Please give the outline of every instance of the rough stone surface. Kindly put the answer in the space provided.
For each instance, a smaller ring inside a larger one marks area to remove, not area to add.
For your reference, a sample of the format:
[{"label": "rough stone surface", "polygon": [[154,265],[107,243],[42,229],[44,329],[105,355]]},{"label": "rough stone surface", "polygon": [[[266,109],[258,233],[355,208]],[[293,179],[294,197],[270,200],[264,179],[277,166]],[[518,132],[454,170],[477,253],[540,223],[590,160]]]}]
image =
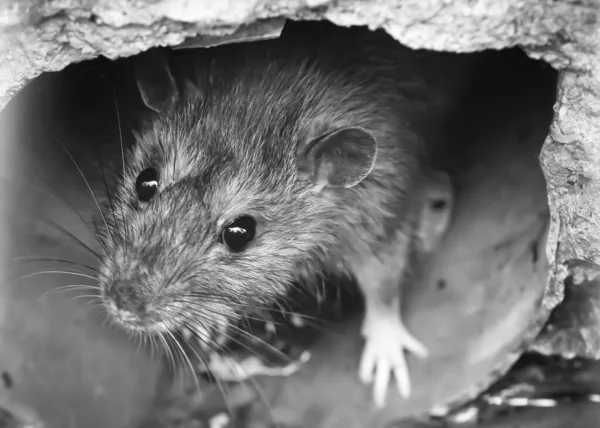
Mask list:
[{"label": "rough stone surface", "polygon": [[[547,182],[552,221],[546,253],[553,268],[538,324],[544,322],[549,312],[562,300],[564,279],[573,273],[564,264],[575,258],[600,265],[600,215],[596,208],[600,205],[600,123],[597,119],[600,113],[600,28],[597,24],[600,5],[599,1],[507,0],[347,0],[336,1],[322,0],[206,0],[201,2],[188,0],[49,0],[43,1],[1,0],[0,5],[0,65],[0,108],[4,107],[11,97],[31,79],[42,72],[60,70],[69,64],[102,55],[111,58],[130,56],[156,45],[176,45],[197,34],[229,34],[242,24],[279,16],[310,19],[328,19],[340,25],[367,25],[372,28],[384,28],[399,41],[411,47],[464,52],[521,45],[532,57],[541,58],[563,71],[559,89],[555,120],[540,156]],[[561,329],[547,328],[534,348],[544,353],[579,354],[600,357],[600,342],[587,336],[598,334],[594,328],[597,317],[578,317],[571,329],[586,334],[568,334],[568,340],[557,340]]]},{"label": "rough stone surface", "polygon": [[0,51],[2,66],[0,77],[0,106],[4,105],[15,91],[40,72],[59,70],[68,64],[101,55],[111,58],[133,55],[154,45],[176,45],[194,34],[226,34],[245,23],[277,16],[328,19],[340,25],[367,25],[372,28],[384,28],[399,41],[412,47],[457,51],[470,51],[519,45],[528,46],[555,66],[589,70],[594,67],[592,56],[588,54],[594,47],[596,7],[581,2],[532,0],[462,0],[454,2],[439,0],[360,0],[332,2],[328,0],[269,0],[265,1],[229,0],[214,0],[199,2],[183,0],[102,0],[95,2],[84,0],[59,0],[37,1],[4,0],[0,5],[0,24],[3,29]]}]

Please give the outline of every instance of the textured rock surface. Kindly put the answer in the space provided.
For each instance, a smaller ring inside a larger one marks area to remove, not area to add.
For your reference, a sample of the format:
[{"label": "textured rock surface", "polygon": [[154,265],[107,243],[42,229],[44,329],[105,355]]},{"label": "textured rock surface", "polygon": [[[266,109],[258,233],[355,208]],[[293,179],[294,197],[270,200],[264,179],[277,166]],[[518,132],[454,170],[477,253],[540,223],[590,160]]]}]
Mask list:
[{"label": "textured rock surface", "polygon": [[[341,25],[368,25],[373,28],[383,27],[400,42],[415,48],[427,48],[462,52],[521,45],[534,57],[542,58],[563,71],[554,123],[540,157],[548,183],[549,198],[553,220],[547,248],[548,257],[554,269],[537,325],[543,323],[549,312],[562,299],[562,281],[571,271],[562,264],[574,259],[600,264],[600,219],[596,207],[600,206],[600,123],[597,119],[600,107],[600,31],[597,22],[600,5],[597,1],[505,0],[462,0],[451,2],[440,0],[345,0],[333,2],[320,0],[209,0],[198,2],[183,0],[52,0],[40,1],[2,0],[0,4],[0,65],[0,108],[31,79],[42,72],[60,70],[70,63],[101,55],[111,58],[133,55],[154,45],[175,45],[196,34],[229,34],[242,24],[271,17],[325,18]],[[588,336],[596,334],[590,326],[596,326],[595,305],[589,305],[590,316],[576,318],[567,337],[555,328],[547,328],[535,347],[542,352],[574,353],[600,357],[598,341]]]},{"label": "textured rock surface", "polygon": [[506,0],[501,1],[487,0],[481,1],[463,0],[450,3],[439,0],[365,0],[333,2],[326,0],[270,0],[266,1],[216,0],[197,2],[182,0],[161,1],[151,0],[102,0],[95,2],[83,0],[59,0],[37,1],[4,0],[0,5],[0,25],[4,26],[0,50],[3,65],[0,77],[0,92],[3,105],[11,94],[32,77],[43,71],[58,70],[70,63],[102,55],[112,58],[132,55],[155,45],[177,45],[186,38],[197,33],[212,34],[228,34],[242,24],[271,17],[282,16],[328,19],[340,25],[368,25],[373,28],[382,27],[401,42],[410,46],[453,51],[468,51],[511,46],[518,44],[530,47],[554,65],[590,69],[594,64],[589,50],[594,48],[595,6],[582,6],[580,2],[570,2]]}]

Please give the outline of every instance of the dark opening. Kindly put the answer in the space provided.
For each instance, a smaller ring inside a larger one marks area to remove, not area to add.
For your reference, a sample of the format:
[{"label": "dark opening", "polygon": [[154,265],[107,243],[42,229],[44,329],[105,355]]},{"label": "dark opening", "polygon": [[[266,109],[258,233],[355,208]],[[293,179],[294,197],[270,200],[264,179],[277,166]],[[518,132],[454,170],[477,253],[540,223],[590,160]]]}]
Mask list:
[{"label": "dark opening", "polygon": [[[545,252],[530,242],[541,242],[547,208],[544,182],[537,158],[552,119],[558,74],[542,62],[530,59],[518,48],[508,50],[465,54],[475,59],[471,79],[443,127],[446,144],[435,153],[437,162],[449,176],[455,193],[453,202],[434,198],[429,205],[435,213],[452,210],[449,228],[438,249],[425,263],[422,284],[411,284],[403,301],[410,327],[432,347],[433,358],[425,364],[410,358],[415,388],[410,402],[399,405],[387,416],[398,419],[409,416],[411,411],[426,412],[437,402],[459,398],[473,385],[491,382],[492,372],[514,349],[520,327],[524,330],[532,306],[520,305],[516,301],[537,301],[544,288],[519,265],[515,275],[532,286],[516,293],[509,283],[499,287],[490,271],[508,260],[486,267],[490,260],[507,259],[506,247],[520,251],[522,234],[538,233],[525,244],[528,265],[536,264]],[[63,261],[81,263],[81,241],[101,251],[91,232],[76,221],[80,213],[87,221],[98,212],[88,184],[101,202],[107,186],[114,185],[112,171],[121,169],[121,141],[125,151],[134,141],[134,133],[152,114],[145,106],[135,85],[134,65],[137,57],[110,61],[103,58],[72,65],[61,72],[41,75],[9,104],[2,121],[11,121],[23,164],[18,180],[22,195],[23,218],[15,219],[15,228],[28,233],[19,255],[53,257],[48,269],[65,269]],[[362,299],[352,285],[341,286],[335,281],[323,296],[304,292],[290,309],[309,316],[302,320],[287,313],[276,318],[276,334],[262,323],[242,325],[290,359],[298,359],[307,348],[313,353],[308,365],[291,377],[259,377],[260,395],[252,382],[226,384],[228,406],[243,409],[245,417],[269,418],[273,411],[293,425],[311,417],[316,428],[339,409],[350,409],[351,417],[366,423],[370,387],[356,384],[361,342],[359,333]],[[71,311],[94,321],[82,324],[87,329],[100,329],[93,344],[83,339],[69,347],[69,356],[55,353],[39,362],[50,367],[65,358],[74,362],[70,380],[53,377],[35,378],[34,371],[18,377],[25,384],[42,384],[54,395],[53,409],[43,404],[44,392],[31,400],[51,419],[68,426],[61,409],[71,408],[79,426],[107,426],[105,419],[92,420],[85,410],[92,408],[104,414],[120,415],[124,407],[139,406],[126,412],[132,422],[150,414],[164,416],[165,406],[187,408],[188,416],[208,419],[228,408],[220,397],[224,389],[206,377],[201,379],[203,397],[193,396],[195,376],[189,375],[189,367],[181,362],[179,371],[188,376],[182,383],[158,387],[156,404],[147,404],[154,392],[138,379],[156,368],[145,363],[128,369],[141,375],[115,379],[109,366],[119,367],[124,355],[135,355],[135,341],[114,339],[112,328],[96,327],[102,323],[81,304],[66,306],[56,297],[45,305],[47,315],[23,321],[33,326],[45,323],[60,342],[73,327],[49,313]],[[82,349],[101,347],[103,357],[111,360],[94,374],[78,372],[82,358],[94,359]],[[485,328],[498,337],[511,327],[516,333],[485,356],[480,346]],[[108,397],[121,387],[147,397],[133,404]],[[288,362],[262,347],[263,364],[274,369]],[[34,307],[38,296],[19,287],[20,303]],[[501,323],[514,310],[519,312],[517,325],[501,327]],[[248,357],[247,347],[229,343],[237,358]],[[50,286],[42,281],[28,287],[46,292]],[[44,227],[43,215],[47,215],[59,226]],[[5,388],[13,386],[10,375],[1,373]],[[445,271],[464,264],[464,274]],[[185,72],[185,63],[178,63],[174,72]],[[478,361],[466,369],[470,357]],[[70,278],[58,285],[75,284]],[[94,398],[93,388],[104,391]],[[84,182],[71,156],[86,178]],[[175,63],[181,52],[169,57]],[[481,262],[465,264],[479,257]]]}]

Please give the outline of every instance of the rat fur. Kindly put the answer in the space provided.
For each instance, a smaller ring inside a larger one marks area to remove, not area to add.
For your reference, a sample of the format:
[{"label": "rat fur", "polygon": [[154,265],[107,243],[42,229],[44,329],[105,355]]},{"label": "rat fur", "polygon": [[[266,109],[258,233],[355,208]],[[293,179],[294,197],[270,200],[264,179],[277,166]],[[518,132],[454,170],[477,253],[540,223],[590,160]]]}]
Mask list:
[{"label": "rat fur", "polygon": [[[295,282],[309,284],[324,273],[355,278],[366,300],[365,338],[387,331],[401,356],[404,347],[425,355],[424,347],[402,329],[399,300],[414,249],[429,153],[440,135],[445,98],[430,88],[444,84],[431,78],[443,55],[405,49],[384,32],[358,28],[337,28],[327,23],[288,24],[277,40],[186,51],[173,56],[175,74],[184,74],[188,82],[177,102],[162,103],[136,137],[136,144],[127,156],[121,180],[112,198],[112,207],[104,212],[107,228],[99,224],[104,250],[100,278],[103,297],[110,315],[122,324],[143,332],[165,332],[187,327],[199,331],[210,342],[211,330],[240,319],[249,308],[267,306],[284,295]],[[322,159],[303,156],[313,143],[339,130],[354,129],[361,144],[374,141],[372,160],[358,149],[351,153],[361,157],[354,181],[344,176],[353,162],[316,164]],[[233,254],[219,240],[222,227],[243,214],[256,219],[256,237],[245,251]],[[150,166],[160,172],[157,194],[147,202],[138,200],[135,183],[139,173]],[[388,384],[384,374],[375,375],[379,359],[376,348],[369,361],[367,345],[361,365],[361,380]],[[396,355],[389,355],[388,368],[380,361],[380,371],[400,375]],[[140,82],[145,103],[152,108],[152,92]],[[337,170],[346,181],[340,185],[331,185]],[[382,387],[375,387],[376,402],[382,404]]]}]

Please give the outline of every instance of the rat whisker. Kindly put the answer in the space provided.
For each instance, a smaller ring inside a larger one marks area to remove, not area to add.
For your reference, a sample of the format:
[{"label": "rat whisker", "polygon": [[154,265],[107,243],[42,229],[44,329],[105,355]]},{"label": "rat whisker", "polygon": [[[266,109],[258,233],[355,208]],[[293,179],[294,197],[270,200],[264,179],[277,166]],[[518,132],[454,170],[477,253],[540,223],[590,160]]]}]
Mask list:
[{"label": "rat whisker", "polygon": [[[212,293],[202,292],[193,292],[194,297],[202,296],[202,301],[206,303],[222,303],[226,305],[235,307],[243,312],[250,310],[254,311],[258,310],[270,317],[269,321],[276,326],[282,326],[287,325],[283,322],[272,318],[271,314],[281,313],[288,322],[293,317],[300,318],[305,325],[321,333],[337,335],[341,333],[335,329],[336,324],[322,318],[299,313],[284,309],[282,305],[286,302],[276,301],[276,307],[249,306],[244,304],[233,302]],[[248,321],[263,322],[268,321],[245,313],[240,313],[243,322],[249,327]],[[195,303],[192,300],[188,301],[184,295],[175,301],[191,306]],[[203,310],[214,313],[217,315],[222,315],[217,311],[206,306]]]},{"label": "rat whisker", "polygon": [[[142,349],[146,350],[148,346],[147,343],[147,339],[149,335],[145,333],[141,332],[140,331],[140,335],[141,345]],[[139,350],[138,351],[139,353]]]},{"label": "rat whisker", "polygon": [[[194,301],[186,300],[184,295],[183,298],[175,299],[172,301],[178,303],[183,303],[190,306],[194,305]],[[222,315],[222,313],[217,310],[203,306],[202,310],[217,315]],[[239,316],[242,316],[251,320],[259,322],[263,321],[262,319],[243,314],[244,313],[238,313]],[[212,300],[204,299],[205,302],[212,303],[221,303],[226,304],[227,302],[223,300],[216,300],[218,299]]]},{"label": "rat whisker", "polygon": [[105,218],[100,205],[92,189],[92,188],[80,167],[70,152],[57,135],[53,133],[53,136],[71,160],[85,183],[94,201],[107,230],[110,232],[108,225]]},{"label": "rat whisker", "polygon": [[186,328],[190,329],[190,330],[202,345],[207,348],[211,351],[215,353],[219,353],[219,348],[215,344],[208,340],[197,330],[192,327],[198,325],[197,321],[190,317],[184,317],[182,325]]},{"label": "rat whisker", "polygon": [[[303,314],[289,310],[284,309],[280,300],[275,301],[276,307],[272,307],[250,306],[242,304],[237,304],[225,299],[221,296],[213,295],[209,293],[199,293],[204,295],[202,301],[208,303],[222,303],[226,305],[236,307],[244,312],[247,310],[257,310],[269,316],[269,321],[276,326],[284,326],[287,324],[272,318],[272,314],[282,314],[284,318],[287,322],[291,322],[292,317],[300,318],[305,325],[323,334],[329,334],[337,336],[342,334],[336,328],[336,323],[327,320],[320,317]],[[247,321],[264,322],[268,321],[245,313],[239,313],[242,318],[242,322],[245,322],[248,328]],[[195,303],[181,298],[176,301],[190,305]],[[219,312],[207,307],[201,309],[220,315]]]},{"label": "rat whisker", "polygon": [[262,403],[265,409],[271,424],[271,426],[276,427],[277,425],[273,412],[272,406],[270,404],[263,387],[261,387],[255,377],[248,375],[247,371],[240,365],[240,369],[245,373],[245,382],[250,383],[257,394],[261,403]]},{"label": "rat whisker", "polygon": [[[184,296],[189,297],[194,297],[202,299],[205,302],[218,303],[222,303],[229,306],[234,306],[243,310],[256,310],[271,314],[272,313],[279,313],[285,316],[286,319],[292,316],[297,316],[307,320],[320,321],[324,321],[320,318],[311,316],[306,314],[300,314],[294,311],[284,309],[280,301],[275,299],[274,303],[278,308],[265,306],[251,305],[232,301],[225,297],[210,293],[189,292]],[[193,304],[192,300],[184,303]]]},{"label": "rat whisker", "polygon": [[96,280],[96,277],[89,275],[77,272],[58,270],[49,270],[47,271],[40,271],[28,274],[27,274],[18,278],[17,277],[17,281],[25,279],[36,276],[48,274],[52,274],[69,275],[82,277],[94,280]]},{"label": "rat whisker", "polygon": [[[99,291],[99,287],[90,285],[80,285],[76,284],[74,285],[68,285],[59,287],[42,294],[39,299],[40,302],[46,299],[50,295],[57,295],[61,293],[66,293],[72,291],[87,290],[91,289],[95,291]],[[101,296],[98,294],[87,294],[83,295],[72,296],[68,299],[74,301],[83,298],[89,298],[93,301],[95,300],[100,302],[98,303],[102,303]]]},{"label": "rat whisker", "polygon": [[187,297],[191,297],[217,303],[222,303],[229,306],[234,306],[239,307],[244,309],[255,310],[271,310],[273,309],[266,306],[250,305],[241,301],[237,297],[232,295],[224,294],[219,295],[215,293],[200,292],[194,291],[189,291],[184,295]]},{"label": "rat whisker", "polygon": [[309,315],[304,313],[300,313],[296,311],[283,309],[279,304],[277,309],[272,309],[270,310],[274,312],[283,315],[285,319],[289,321],[291,317],[297,317],[301,319],[306,322],[312,322],[318,324],[332,324],[326,320],[321,317]]},{"label": "rat whisker", "polygon": [[[121,155],[122,167],[122,176],[125,177],[126,170],[125,159],[125,153],[123,139],[121,120],[119,108],[116,93],[114,87],[112,89],[116,115],[119,134],[119,139]],[[123,204],[121,206],[121,212],[123,227],[125,231],[125,235],[128,235],[127,227],[127,223],[125,220],[125,216]],[[128,250],[125,248],[125,252]]]},{"label": "rat whisker", "polygon": [[[215,325],[228,329],[228,328],[238,333],[243,337],[248,338],[257,342],[263,346],[270,351],[279,356],[283,359],[287,361],[291,361],[289,356],[284,353],[271,344],[252,334],[231,323],[224,324],[219,322],[217,319],[212,319],[207,316],[203,314],[198,310],[192,310],[188,312],[190,312],[199,319],[207,321],[209,325]],[[245,347],[246,346],[236,341],[240,345]],[[248,348],[246,347],[247,350],[254,352]],[[189,321],[193,320],[188,318]]]},{"label": "rat whisker", "polygon": [[[82,223],[84,225],[90,230],[92,230],[89,224],[78,211],[52,184],[50,180],[40,174],[39,172],[42,168],[34,167],[32,173],[37,178],[37,182],[32,180],[25,181],[46,195],[62,203],[74,212]],[[30,153],[32,159],[37,159],[37,155],[27,146],[23,149]],[[49,128],[49,132],[53,131]],[[44,127],[51,128],[46,125],[46,126]],[[33,161],[35,165],[37,162]]]},{"label": "rat whisker", "polygon": [[273,345],[265,341],[259,337],[244,330],[234,325],[231,325],[232,330],[240,334],[241,336],[246,337],[257,342],[274,354],[279,356],[285,361],[289,363],[293,360],[287,355]]},{"label": "rat whisker", "polygon": [[100,296],[91,294],[86,294],[88,295],[80,295],[74,296],[70,299],[75,300],[88,298],[91,300],[95,300],[100,299]]},{"label": "rat whisker", "polygon": [[81,246],[97,259],[101,258],[99,254],[86,244],[79,238],[72,233],[67,230],[63,227],[49,220],[44,219],[39,217],[40,222],[50,227],[63,234],[70,239],[75,243]]},{"label": "rat whisker", "polygon": [[167,360],[171,369],[175,370],[175,360],[171,350],[167,341],[162,333],[158,333],[158,337],[162,343],[165,351],[165,355],[167,358]]},{"label": "rat whisker", "polygon": [[[252,316],[241,313],[235,313],[239,316],[251,320],[258,322],[262,322],[265,321],[261,318],[252,317]],[[178,303],[182,303],[190,306],[195,305],[193,301],[186,300],[183,298],[175,299],[171,302]],[[214,314],[218,316],[223,314],[217,310],[203,306],[202,311]],[[221,301],[216,300],[211,303],[225,303],[227,302]],[[189,310],[191,309],[186,309]]]},{"label": "rat whisker", "polygon": [[144,334],[142,332],[138,331],[136,331],[134,335],[134,343],[136,346],[136,353],[139,353],[140,349],[141,345],[142,346]]},{"label": "rat whisker", "polygon": [[[274,419],[272,409],[267,399],[263,389],[256,380],[253,376],[249,375],[247,371],[242,364],[235,363],[229,359],[226,359],[227,364],[231,367],[233,371],[239,370],[244,374],[243,378],[239,382],[245,385],[250,385],[253,390],[255,391],[266,410],[269,418],[271,422],[272,426],[277,426]],[[225,353],[231,353],[231,350],[225,344]],[[256,354],[256,352],[255,355],[260,356]]]},{"label": "rat whisker", "polygon": [[[271,406],[270,405],[263,390],[253,376],[249,375],[241,364],[237,364],[235,367],[234,364],[231,360],[227,359],[226,358],[226,362],[231,366],[234,371],[237,369],[241,370],[244,374],[244,379],[240,380],[244,384],[250,384],[257,394],[259,398],[263,404],[273,425],[276,426]],[[258,357],[260,357],[260,355],[241,342],[230,336],[226,335],[228,339],[233,341],[247,350]],[[225,344],[225,352],[230,353],[229,347]],[[219,379],[214,375],[214,378],[218,383]],[[190,344],[191,349],[195,352],[194,348]],[[210,370],[209,366],[206,367]],[[188,325],[187,328],[191,328]]]},{"label": "rat whisker", "polygon": [[171,337],[179,350],[182,356],[184,364],[187,364],[190,370],[190,374],[193,376],[195,385],[198,391],[200,391],[200,384],[198,378],[197,373],[191,361],[187,355],[179,342],[171,332],[169,331],[168,333]]},{"label": "rat whisker", "polygon": [[[85,305],[90,309],[96,309],[103,308],[104,306],[103,302],[95,302],[97,303],[92,303]],[[102,322],[104,323],[106,322],[104,318]]]},{"label": "rat whisker", "polygon": [[[57,293],[61,293],[76,290],[91,290],[100,291],[100,287],[95,285],[81,285],[78,284],[74,285],[68,285],[57,287],[58,288],[52,290],[44,294]],[[100,297],[99,293],[97,297]]]},{"label": "rat whisker", "polygon": [[[233,415],[234,414],[229,402],[229,395],[223,382],[215,376],[212,376],[218,389],[219,389],[221,396],[226,407],[229,415]],[[195,330],[192,325],[184,323],[184,326],[198,339],[204,342],[203,336]],[[210,365],[202,358],[200,356],[192,345],[188,343],[188,346],[194,353],[203,365],[210,371]],[[212,352],[216,352],[214,348]]]},{"label": "rat whisker", "polygon": [[[186,266],[182,266],[178,269],[176,269],[174,273],[169,278],[165,283],[168,284],[174,284],[179,282],[187,270]],[[187,279],[183,281],[185,282],[189,281]]]},{"label": "rat whisker", "polygon": [[150,345],[150,355],[151,359],[154,359],[155,357],[155,352],[157,352],[156,348],[158,345],[155,340],[155,339],[154,335],[150,334],[144,334],[144,338],[145,336],[148,340]]},{"label": "rat whisker", "polygon": [[[37,171],[34,171],[35,176],[37,177],[39,182],[46,183],[43,185],[32,181],[28,181],[28,183],[35,187],[46,195],[62,203],[74,213],[79,219],[82,223],[87,228],[91,231],[93,230],[88,221],[84,219],[81,213],[52,185],[50,181],[41,176]],[[49,189],[44,188],[45,184]]]},{"label": "rat whisker", "polygon": [[[233,293],[229,293],[225,291],[223,293],[219,293],[211,291],[200,291],[196,289],[191,289],[184,292],[187,296],[201,299],[208,298],[220,298],[224,302],[231,303],[238,305],[245,305],[249,308],[251,306],[246,303],[242,301],[244,300],[237,295]],[[254,304],[252,307],[255,307]]]},{"label": "rat whisker", "polygon": [[278,307],[275,310],[279,313],[285,316],[292,315],[295,313],[288,305],[286,309],[287,302],[288,303],[286,299],[276,299],[274,302],[274,306]]},{"label": "rat whisker", "polygon": [[32,262],[53,262],[67,264],[78,267],[81,267],[92,271],[93,272],[98,273],[97,269],[89,265],[67,260],[55,258],[47,257],[25,256],[15,257],[10,260],[16,261],[27,262],[27,263]]},{"label": "rat whisker", "polygon": [[314,317],[314,320],[302,318],[303,323],[304,322],[305,326],[310,328],[322,334],[335,335],[343,336],[343,333],[336,329],[336,324],[332,322],[326,320],[322,320]]},{"label": "rat whisker", "polygon": [[[103,183],[107,201],[108,199],[108,205],[111,210],[112,216],[116,218],[116,215],[114,203],[114,199],[110,192],[106,176],[101,154],[97,149],[96,155],[101,173]],[[125,226],[123,223],[123,232],[122,230],[123,235],[126,235],[126,231],[124,230]],[[118,228],[120,226],[117,226],[117,230]]]},{"label": "rat whisker", "polygon": [[[242,347],[251,353],[257,356],[260,356],[256,351],[252,349],[247,345],[242,342],[231,335],[229,335],[226,331],[223,333],[227,340],[229,340],[233,342]],[[214,323],[220,326],[227,328],[232,327],[232,325],[230,324],[218,324],[218,322]],[[188,317],[188,321],[191,322],[196,321]],[[219,353],[219,349],[214,349],[214,352]],[[211,320],[212,319],[206,318],[205,320],[210,322]],[[253,338],[255,337],[251,335],[249,337]]]},{"label": "rat whisker", "polygon": [[[279,309],[267,307],[258,307],[256,306],[250,307],[246,305],[237,305],[243,310],[251,310],[255,311],[259,310],[261,313],[257,315],[269,316],[268,320],[243,312],[237,313],[242,317],[244,321],[270,322],[277,326],[282,326],[287,324],[283,322],[273,318],[272,314],[280,313]],[[290,318],[293,317],[300,318],[304,323],[309,324],[331,326],[335,325],[320,318],[294,312],[287,312],[283,314],[286,321],[291,323]],[[220,299],[203,299],[203,301],[209,303],[222,302],[226,304],[231,302],[225,302]],[[177,302],[185,303],[189,305],[193,305],[193,302],[180,299],[178,299]],[[218,312],[210,308],[204,308],[202,309],[219,315]],[[232,303],[230,306],[234,306]]]},{"label": "rat whisker", "polygon": [[[225,324],[220,324],[216,318],[212,318],[208,315],[201,312],[198,312],[191,308],[187,308],[185,314],[180,313],[180,308],[167,304],[162,310],[171,315],[177,315],[183,319],[191,322],[200,320],[205,322],[209,325],[225,326]],[[187,314],[190,313],[195,316],[193,317]],[[217,315],[221,315],[216,312],[213,312]]]},{"label": "rat whisker", "polygon": [[166,338],[168,345],[171,350],[173,354],[174,360],[173,375],[176,376],[181,374],[180,369],[185,370],[185,362],[181,355],[181,354],[178,348],[172,344],[173,340],[177,346],[178,345],[177,341],[171,331],[167,331],[162,334]]}]

